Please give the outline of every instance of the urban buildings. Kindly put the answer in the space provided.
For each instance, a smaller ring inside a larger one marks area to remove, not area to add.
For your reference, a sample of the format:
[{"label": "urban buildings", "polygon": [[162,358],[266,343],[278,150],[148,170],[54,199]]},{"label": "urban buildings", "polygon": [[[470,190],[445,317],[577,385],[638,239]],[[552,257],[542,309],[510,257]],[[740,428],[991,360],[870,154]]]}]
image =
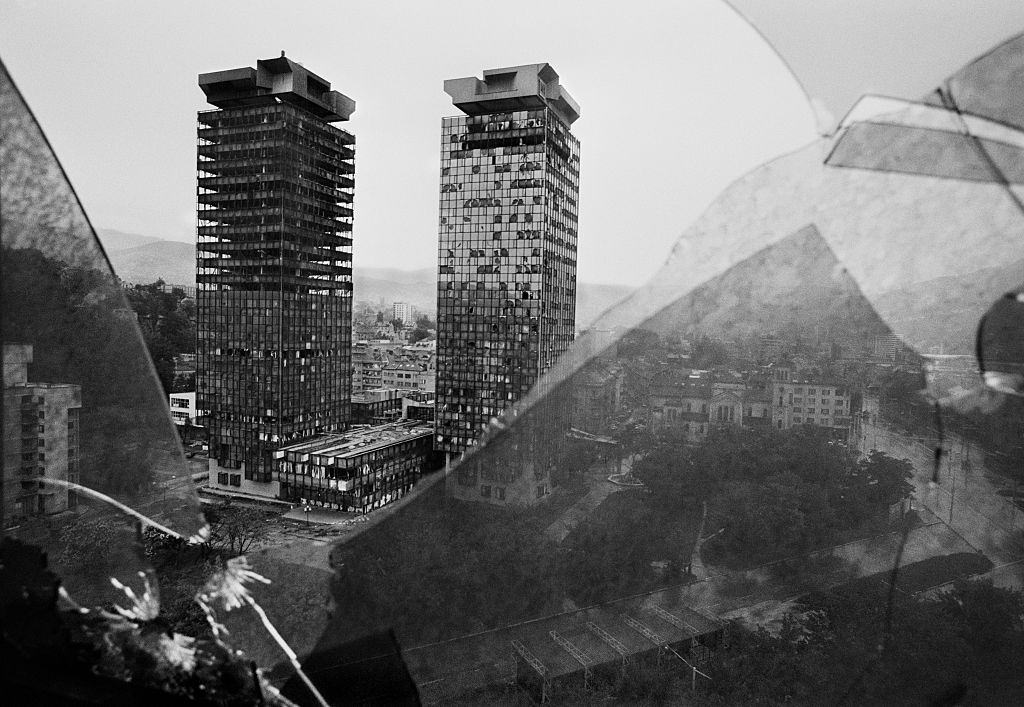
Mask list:
[{"label": "urban buildings", "polygon": [[573,340],[575,320],[579,143],[570,130],[580,111],[550,65],[542,63],[483,71],[483,78],[448,79],[443,86],[463,115],[443,119],[441,144],[436,419],[435,448],[451,457],[472,446],[485,425],[528,391]]},{"label": "urban buildings", "polygon": [[79,482],[79,411],[82,406],[80,385],[29,381],[28,368],[33,358],[33,346],[26,344],[3,344],[3,527],[27,517],[61,512],[75,506],[75,494],[64,488],[44,484],[49,479]]},{"label": "urban buildings", "polygon": [[771,381],[772,423],[779,429],[786,429],[799,424],[811,424],[832,429],[845,435],[852,425],[850,392],[843,387],[829,382],[807,380]]},{"label": "urban buildings", "polygon": [[273,453],[285,444],[321,433],[342,431],[349,420],[351,383],[351,267],[354,137],[331,124],[349,119],[355,102],[332,89],[327,81],[282,55],[257,62],[256,66],[199,75],[199,85],[215,109],[198,113],[197,406],[207,412],[212,484],[267,496],[278,495]]},{"label": "urban buildings", "polygon": [[422,474],[433,469],[432,423],[413,420],[405,420],[338,435],[323,435],[311,440],[287,445],[275,452],[281,479],[281,498],[294,502],[307,501],[330,509],[366,513],[399,498],[409,491]]},{"label": "urban buildings", "polygon": [[392,319],[406,325],[414,323],[414,314],[412,306],[408,303],[402,302],[394,302],[392,306]]},{"label": "urban buildings", "polygon": [[673,431],[689,441],[697,442],[705,439],[714,428],[724,426],[761,427],[772,426],[778,429],[788,429],[796,425],[811,424],[830,429],[839,437],[846,438],[852,425],[850,392],[841,385],[807,379],[774,379],[763,376],[739,377],[721,372],[668,369],[660,373],[651,384],[650,402],[653,428],[659,432]]}]

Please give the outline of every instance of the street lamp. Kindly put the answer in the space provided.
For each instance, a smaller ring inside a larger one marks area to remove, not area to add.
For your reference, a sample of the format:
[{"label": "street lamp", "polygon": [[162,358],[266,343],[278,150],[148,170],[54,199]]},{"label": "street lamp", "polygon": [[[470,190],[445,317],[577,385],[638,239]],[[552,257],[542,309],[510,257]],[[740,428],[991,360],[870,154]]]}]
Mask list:
[{"label": "street lamp", "polygon": [[312,509],[312,507],[307,499],[299,499],[303,506],[303,509],[306,515],[306,519],[307,529],[308,529],[310,525],[309,518],[309,514]]}]

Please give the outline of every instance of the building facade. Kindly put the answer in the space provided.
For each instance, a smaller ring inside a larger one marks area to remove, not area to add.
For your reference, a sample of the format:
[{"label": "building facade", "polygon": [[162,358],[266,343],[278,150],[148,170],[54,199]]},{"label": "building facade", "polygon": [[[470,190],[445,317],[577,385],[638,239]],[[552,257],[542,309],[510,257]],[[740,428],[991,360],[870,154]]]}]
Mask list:
[{"label": "building facade", "polygon": [[33,382],[29,380],[28,368],[33,358],[33,346],[25,344],[3,344],[3,523],[5,527],[29,517],[58,513],[75,507],[75,494],[64,488],[45,484],[46,480],[53,479],[77,483],[79,479],[79,413],[82,403],[80,385]]},{"label": "building facade", "polygon": [[392,309],[392,319],[401,322],[406,325],[414,324],[414,314],[412,306],[408,303],[404,302],[394,302]]},{"label": "building facade", "polygon": [[451,457],[474,445],[484,426],[521,397],[571,344],[575,326],[579,145],[570,130],[580,111],[548,63],[483,71],[483,78],[448,79],[444,89],[464,115],[443,119],[441,147],[436,414],[435,448]]},{"label": "building facade", "polygon": [[841,438],[846,439],[852,424],[850,391],[843,387],[832,383],[809,380],[771,381],[772,423],[778,429],[788,429],[795,425],[810,424],[828,428]]},{"label": "building facade", "polygon": [[354,137],[331,124],[349,119],[355,103],[331,88],[328,82],[285,57],[257,61],[257,66],[199,75],[199,84],[214,109],[198,113],[197,376],[198,407],[207,412],[212,484],[219,485],[222,470],[241,479],[241,490],[267,496],[278,495],[273,454],[281,445],[316,434],[344,430],[350,416],[352,293],[351,262]]},{"label": "building facade", "polygon": [[172,393],[168,395],[168,400],[172,418],[175,424],[181,426],[197,424],[197,419],[201,414],[196,406],[196,394],[193,390],[192,392]]},{"label": "building facade", "polygon": [[741,379],[732,374],[684,369],[668,369],[656,376],[651,385],[650,401],[653,429],[660,433],[671,433],[691,442],[701,442],[714,430],[726,427],[741,427],[764,428],[772,424],[773,417],[766,380],[760,379]]},{"label": "building facade", "polygon": [[409,491],[420,477],[434,468],[432,444],[433,427],[430,423],[413,420],[405,420],[338,435],[325,435],[282,447],[275,455],[281,477],[281,498],[298,503],[304,501],[335,510],[367,513],[399,498]]}]

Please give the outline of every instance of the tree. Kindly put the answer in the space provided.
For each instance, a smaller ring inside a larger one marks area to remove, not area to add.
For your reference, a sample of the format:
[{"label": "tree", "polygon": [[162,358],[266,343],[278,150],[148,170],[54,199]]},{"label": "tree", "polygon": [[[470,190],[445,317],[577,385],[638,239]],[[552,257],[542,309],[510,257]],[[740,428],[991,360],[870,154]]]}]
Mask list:
[{"label": "tree", "polygon": [[410,343],[414,343],[421,341],[430,337],[430,333],[426,329],[418,327],[413,329],[410,334],[408,338]]},{"label": "tree", "polygon": [[724,344],[703,334],[696,342],[693,347],[692,363],[695,368],[710,368],[727,362],[728,358],[728,351]]},{"label": "tree", "polygon": [[208,544],[211,548],[225,551],[232,557],[245,554],[264,540],[269,532],[268,512],[256,507],[236,505],[229,500],[214,509],[206,511],[206,516],[211,532]]},{"label": "tree", "polygon": [[178,354],[195,352],[196,328],[194,303],[186,298],[183,290],[174,287],[169,293],[164,291],[164,281],[159,280],[148,285],[136,285],[125,291],[125,297],[138,318],[145,343],[165,393],[178,391],[174,374],[174,359]]},{"label": "tree", "polygon": [[1019,704],[1024,698],[1024,686],[1018,671],[1024,652],[1024,597],[1019,591],[995,588],[990,581],[962,581],[938,596],[898,597],[883,655],[877,649],[886,626],[887,594],[884,589],[862,589],[853,584],[825,596],[801,614],[787,616],[778,635],[731,624],[727,645],[715,653],[709,667],[711,697],[726,704],[772,704],[777,703],[818,704]]},{"label": "tree", "polygon": [[745,566],[831,544],[840,534],[865,524],[886,522],[890,506],[906,498],[913,488],[909,481],[913,471],[910,463],[878,452],[861,461],[844,445],[837,443],[824,428],[802,426],[783,431],[728,427],[714,432],[701,444],[689,445],[676,438],[664,438],[654,444],[633,467],[633,474],[650,489],[649,504],[667,512],[689,499],[708,505],[708,531],[723,530],[705,547],[709,558],[725,564]]}]

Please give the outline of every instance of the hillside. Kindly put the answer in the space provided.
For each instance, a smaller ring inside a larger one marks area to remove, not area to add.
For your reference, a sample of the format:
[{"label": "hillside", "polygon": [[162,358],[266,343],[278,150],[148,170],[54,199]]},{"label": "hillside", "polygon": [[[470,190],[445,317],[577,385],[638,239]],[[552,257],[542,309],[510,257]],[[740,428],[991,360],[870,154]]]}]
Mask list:
[{"label": "hillside", "polygon": [[174,241],[156,240],[157,241],[120,250],[108,250],[107,254],[117,275],[125,281],[136,283],[148,283],[160,279],[172,284],[191,285],[195,284],[195,244]]},{"label": "hillside", "polygon": [[98,229],[97,233],[102,244],[107,253],[129,249],[144,245],[160,242],[159,238],[134,233],[130,233],[112,229]]},{"label": "hillside", "polygon": [[811,225],[738,263],[721,275],[689,292],[644,323],[642,327],[659,333],[691,336],[697,333],[738,339],[767,334],[801,331],[808,332],[821,327],[870,341],[873,337],[887,333],[886,327],[854,281],[840,264],[815,227]]},{"label": "hillside", "polygon": [[[160,239],[103,228],[98,233],[117,274],[124,280],[135,283],[146,283],[161,279],[170,284],[191,285],[195,283],[195,244]],[[407,269],[355,267],[353,286],[356,300],[387,307],[396,301],[406,302],[423,311],[433,313],[436,308],[436,274],[433,268]],[[580,283],[578,288],[577,325],[582,328],[598,317],[601,313],[631,292],[631,287],[618,285]]]}]

